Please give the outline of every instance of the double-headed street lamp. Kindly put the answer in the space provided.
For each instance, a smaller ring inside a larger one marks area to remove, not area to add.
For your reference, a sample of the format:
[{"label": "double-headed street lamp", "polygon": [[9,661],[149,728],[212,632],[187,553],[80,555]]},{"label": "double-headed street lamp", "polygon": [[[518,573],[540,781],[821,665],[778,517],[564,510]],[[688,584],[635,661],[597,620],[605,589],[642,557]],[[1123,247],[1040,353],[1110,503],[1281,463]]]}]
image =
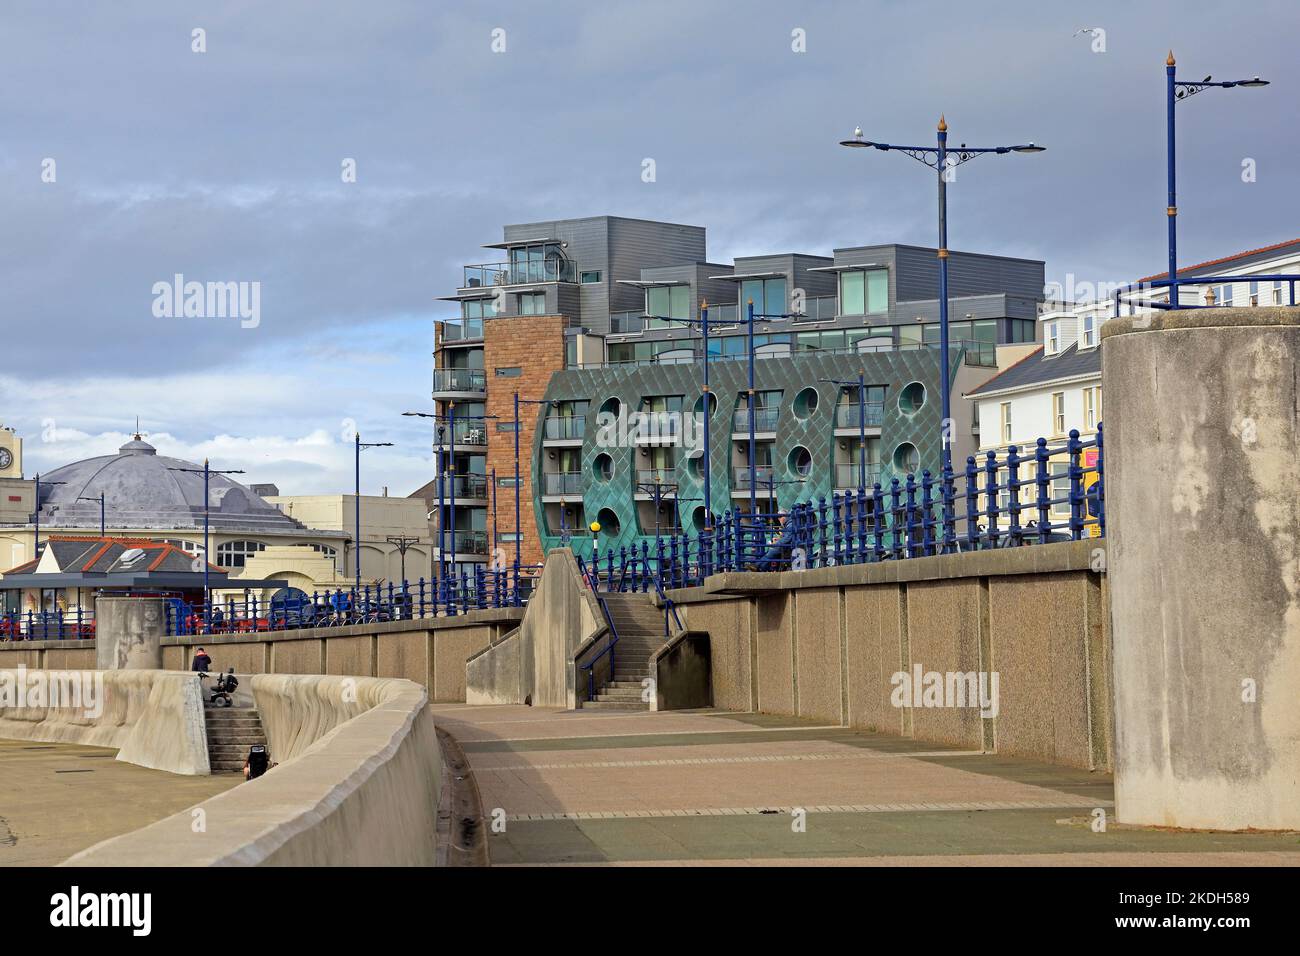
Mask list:
[{"label": "double-headed street lamp", "polygon": [[[860,492],[865,492],[866,488],[867,463],[866,450],[865,372],[859,372],[856,382],[833,379],[819,379],[821,383],[833,384],[843,388],[851,388],[856,386],[858,395],[860,451],[859,486]],[[837,402],[836,408],[840,407]]]},{"label": "double-headed street lamp", "polygon": [[93,497],[80,496],[77,500],[98,503],[100,506],[100,519],[101,538],[106,537],[105,524],[105,493],[101,492],[101,496]]},{"label": "double-headed street lamp", "polygon": [[[35,476],[34,499],[34,557],[40,559],[40,512],[41,508],[40,493],[43,482],[38,472]],[[47,486],[67,484],[62,481],[47,481],[43,483]]]},{"label": "double-headed street lamp", "polygon": [[[448,402],[448,414],[420,412],[402,412],[403,416],[435,419],[438,436],[436,455],[439,491],[439,526],[438,530],[439,572],[440,585],[445,581],[447,560],[444,556],[447,537],[444,533],[443,489],[447,489],[450,499],[449,515],[450,519],[450,566],[453,576],[458,580],[456,568],[455,510],[456,504],[455,477],[455,446],[457,439],[457,423],[475,421],[485,422],[496,417],[481,415],[456,415],[454,402]],[[450,433],[450,448],[444,457],[445,434]]]},{"label": "double-headed street lamp", "polygon": [[1176,62],[1171,49],[1166,60],[1167,88],[1167,176],[1168,199],[1167,203],[1169,282],[1169,309],[1180,309],[1177,275],[1176,234],[1177,206],[1176,201],[1175,103],[1212,87],[1225,88],[1241,87],[1254,88],[1266,86],[1270,82],[1256,77],[1247,80],[1225,81],[1212,81],[1212,75],[1199,82],[1179,81],[1176,76]]},{"label": "double-headed street lamp", "polygon": [[204,588],[204,620],[205,634],[210,625],[211,615],[211,605],[209,571],[211,566],[209,545],[210,529],[210,499],[209,488],[211,475],[244,474],[243,470],[238,469],[226,470],[211,470],[209,460],[205,458],[203,469],[191,468],[171,467],[167,470],[203,475],[204,491],[204,535],[203,558]]},{"label": "double-headed street lamp", "polygon": [[354,552],[355,590],[358,596],[361,590],[361,543],[360,502],[361,498],[360,481],[360,455],[362,449],[380,447],[392,447],[394,443],[388,442],[363,443],[360,438],[359,430],[355,434],[355,529]]},{"label": "double-headed street lamp", "polygon": [[946,201],[946,186],[952,169],[983,154],[1032,153],[1042,152],[1046,148],[1032,143],[1012,146],[986,147],[970,147],[963,143],[950,150],[947,144],[947,123],[941,115],[937,128],[937,145],[933,147],[895,145],[863,140],[861,128],[855,130],[854,139],[841,141],[840,145],[853,148],[871,148],[902,153],[936,170],[938,182],[938,225],[939,239],[937,253],[940,266],[939,275],[941,395],[942,416],[941,433],[942,463],[946,473],[951,467],[950,439],[951,433],[948,296],[948,263]]}]

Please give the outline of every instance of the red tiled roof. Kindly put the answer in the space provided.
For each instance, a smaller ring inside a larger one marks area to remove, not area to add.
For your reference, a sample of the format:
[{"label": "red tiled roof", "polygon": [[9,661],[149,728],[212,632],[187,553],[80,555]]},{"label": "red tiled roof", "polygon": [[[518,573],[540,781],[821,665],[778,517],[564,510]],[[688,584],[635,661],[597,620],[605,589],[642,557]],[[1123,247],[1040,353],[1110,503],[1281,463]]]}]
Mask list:
[{"label": "red tiled roof", "polygon": [[[1273,251],[1294,245],[1300,244],[1300,239],[1294,239],[1267,246],[1241,252],[1232,255],[1178,268],[1179,275],[1189,272],[1234,261],[1254,255]],[[1156,275],[1148,276],[1138,280],[1138,282],[1147,282],[1168,277],[1168,271]]]}]

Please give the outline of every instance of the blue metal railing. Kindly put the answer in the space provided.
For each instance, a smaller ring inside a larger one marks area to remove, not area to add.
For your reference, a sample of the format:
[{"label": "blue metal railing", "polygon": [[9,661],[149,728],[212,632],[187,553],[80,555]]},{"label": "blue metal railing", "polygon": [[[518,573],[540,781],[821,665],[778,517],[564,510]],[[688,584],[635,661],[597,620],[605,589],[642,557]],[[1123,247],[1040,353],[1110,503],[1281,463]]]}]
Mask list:
[{"label": "blue metal railing", "polygon": [[513,568],[497,569],[478,564],[471,570],[448,571],[442,578],[345,589],[293,593],[267,601],[251,595],[241,600],[215,599],[210,606],[172,596],[165,604],[164,633],[169,636],[253,633],[362,624],[460,615],[476,610],[524,606],[531,594],[534,566],[521,567],[518,575]]},{"label": "blue metal railing", "polygon": [[610,642],[581,669],[587,671],[588,681],[588,701],[595,700],[594,670],[597,663],[605,656],[609,656],[609,670],[611,677],[614,673],[616,646],[619,640],[617,629],[605,599],[600,595],[598,567],[589,571],[582,557],[577,555],[577,560],[582,576],[595,595],[610,633]]},{"label": "blue metal railing", "polygon": [[92,610],[77,607],[69,610],[37,611],[33,610],[0,612],[0,641],[93,639],[95,635],[95,620]]},{"label": "blue metal railing", "polygon": [[787,512],[753,515],[734,509],[712,517],[709,527],[699,533],[657,536],[652,553],[649,541],[594,552],[589,580],[595,589],[662,593],[677,588],[701,585],[706,577],[720,572],[798,570],[1105,537],[1103,432],[1100,424],[1094,437],[1085,440],[1072,430],[1066,442],[1051,445],[1043,438],[1024,454],[1019,446],[1011,446],[1003,456],[990,451],[978,459],[972,455],[960,471],[947,470],[937,477],[926,471],[900,479],[798,503]]},{"label": "blue metal railing", "polygon": [[[1267,293],[1268,301],[1259,301],[1259,292],[1250,306],[1297,305],[1296,287],[1300,280],[1300,274],[1279,273],[1272,274],[1179,277],[1172,283],[1168,277],[1125,285],[1113,292],[1113,317],[1120,317],[1122,305],[1155,310],[1169,310],[1176,295],[1179,309],[1217,308],[1229,307],[1234,303],[1182,303],[1181,290],[1240,284],[1254,284],[1258,289],[1260,283],[1271,283],[1273,288],[1260,290]],[[1151,294],[1164,289],[1171,301],[1134,300],[1138,296]],[[1285,297],[1287,301],[1273,301],[1273,289],[1278,291],[1277,299]],[[1177,291],[1169,293],[1171,286]],[[1280,293],[1286,289],[1285,296]]]}]

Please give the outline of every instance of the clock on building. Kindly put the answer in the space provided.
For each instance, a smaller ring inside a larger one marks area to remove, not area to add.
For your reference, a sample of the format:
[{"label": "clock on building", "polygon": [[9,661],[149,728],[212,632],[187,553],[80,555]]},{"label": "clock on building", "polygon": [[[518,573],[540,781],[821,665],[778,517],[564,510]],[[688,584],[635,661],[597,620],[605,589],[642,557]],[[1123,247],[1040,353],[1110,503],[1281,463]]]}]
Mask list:
[{"label": "clock on building", "polygon": [[13,463],[13,456],[11,452],[8,448],[0,448],[0,471],[7,470]]}]

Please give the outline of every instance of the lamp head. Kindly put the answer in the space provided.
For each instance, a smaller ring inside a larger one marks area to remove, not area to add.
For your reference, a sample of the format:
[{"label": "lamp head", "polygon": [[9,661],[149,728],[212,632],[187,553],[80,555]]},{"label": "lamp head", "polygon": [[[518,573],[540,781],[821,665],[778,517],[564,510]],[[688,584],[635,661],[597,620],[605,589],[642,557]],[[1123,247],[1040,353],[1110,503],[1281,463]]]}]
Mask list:
[{"label": "lamp head", "polygon": [[589,526],[589,530],[594,534],[598,533],[601,529],[601,526],[598,521],[592,521]]}]

